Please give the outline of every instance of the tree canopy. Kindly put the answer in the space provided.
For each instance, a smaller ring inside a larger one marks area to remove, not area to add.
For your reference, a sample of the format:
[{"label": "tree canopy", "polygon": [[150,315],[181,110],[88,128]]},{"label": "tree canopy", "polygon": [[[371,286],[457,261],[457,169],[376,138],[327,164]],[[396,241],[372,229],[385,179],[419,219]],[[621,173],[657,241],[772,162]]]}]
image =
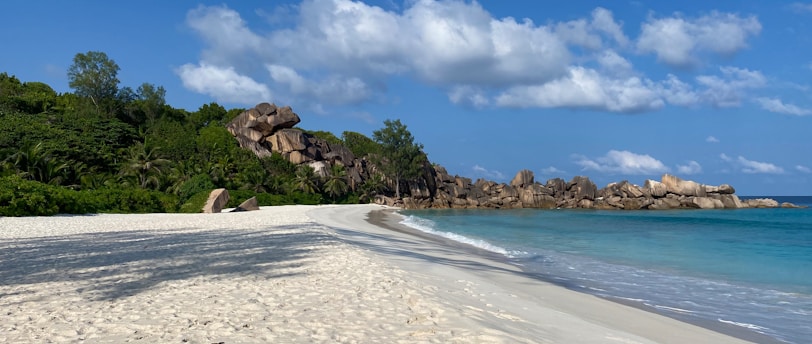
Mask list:
[{"label": "tree canopy", "polygon": [[73,64],[69,67],[68,72],[69,86],[74,89],[76,94],[80,96],[89,98],[97,108],[105,100],[111,100],[115,98],[118,93],[118,89],[119,79],[116,77],[120,69],[118,65],[103,52],[89,51],[84,54],[78,52],[73,59]]},{"label": "tree canopy", "polygon": [[420,174],[422,164],[426,158],[422,151],[423,145],[414,142],[414,138],[406,126],[398,120],[384,120],[384,128],[373,132],[373,138],[380,146],[380,159],[382,163],[378,164],[385,175],[392,179],[395,183],[395,197],[400,199],[400,183],[415,178]]}]

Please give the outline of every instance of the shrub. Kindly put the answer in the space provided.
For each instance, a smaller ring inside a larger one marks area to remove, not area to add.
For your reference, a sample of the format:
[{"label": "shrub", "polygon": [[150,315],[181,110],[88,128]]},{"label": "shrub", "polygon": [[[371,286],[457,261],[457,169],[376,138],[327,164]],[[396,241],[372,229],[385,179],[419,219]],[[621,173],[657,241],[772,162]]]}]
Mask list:
[{"label": "shrub", "polygon": [[213,189],[204,190],[197,193],[188,198],[180,207],[179,212],[184,213],[201,213],[204,206],[212,190]]}]

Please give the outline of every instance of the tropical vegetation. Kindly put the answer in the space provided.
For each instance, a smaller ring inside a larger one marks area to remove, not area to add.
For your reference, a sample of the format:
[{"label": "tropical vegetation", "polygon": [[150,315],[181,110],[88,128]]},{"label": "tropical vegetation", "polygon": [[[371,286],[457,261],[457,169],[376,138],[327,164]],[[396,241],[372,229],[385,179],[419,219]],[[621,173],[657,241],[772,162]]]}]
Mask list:
[{"label": "tropical vegetation", "polygon": [[92,51],[76,55],[67,73],[72,92],[57,93],[49,85],[34,81],[22,81],[7,73],[0,73],[0,216],[52,215],[61,213],[136,212],[199,212],[209,192],[216,188],[228,188],[233,203],[256,195],[260,205],[368,202],[376,195],[394,191],[399,198],[402,183],[416,176],[423,154],[420,146],[400,121],[386,121],[384,127],[371,138],[356,132],[345,132],[339,137],[327,131],[305,131],[332,144],[342,144],[359,157],[368,157],[384,175],[374,174],[361,185],[351,187],[347,172],[342,165],[333,166],[326,177],[320,177],[307,165],[296,166],[280,155],[259,158],[247,150],[241,149],[224,125],[245,110],[240,108],[227,109],[216,103],[204,104],[195,111],[174,108],[165,102],[165,88],[145,82],[136,87],[121,86],[118,78],[119,66],[104,53]]}]

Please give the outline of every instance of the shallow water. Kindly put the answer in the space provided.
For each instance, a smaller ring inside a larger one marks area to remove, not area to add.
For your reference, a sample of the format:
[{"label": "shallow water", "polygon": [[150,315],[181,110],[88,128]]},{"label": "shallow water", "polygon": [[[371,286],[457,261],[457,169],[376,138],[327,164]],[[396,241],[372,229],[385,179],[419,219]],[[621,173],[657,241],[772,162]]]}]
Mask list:
[{"label": "shallow water", "polygon": [[[648,306],[678,318],[710,321],[733,325],[791,343],[806,343],[812,336],[812,209],[681,210],[660,211],[524,210],[439,210],[405,211],[405,225],[505,255],[524,269],[578,290]],[[800,198],[790,202],[810,205],[812,198]]]}]

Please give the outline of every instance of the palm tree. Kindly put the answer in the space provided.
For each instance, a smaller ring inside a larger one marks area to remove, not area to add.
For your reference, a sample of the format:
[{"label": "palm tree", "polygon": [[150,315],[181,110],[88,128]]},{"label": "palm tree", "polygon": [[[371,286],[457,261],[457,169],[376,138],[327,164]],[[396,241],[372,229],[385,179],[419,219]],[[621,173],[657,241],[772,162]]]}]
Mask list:
[{"label": "palm tree", "polygon": [[257,193],[265,193],[270,192],[271,188],[270,186],[273,182],[273,176],[259,167],[248,169],[239,174],[239,179],[242,185],[241,184],[240,189],[251,190]]},{"label": "palm tree", "polygon": [[306,193],[315,193],[319,191],[318,184],[317,186],[315,173],[312,167],[305,165],[300,165],[297,169],[293,180],[292,181],[294,188],[302,191]]},{"label": "palm tree", "polygon": [[161,175],[168,166],[169,160],[161,158],[156,148],[147,148],[142,142],[138,142],[128,149],[128,161],[124,163],[120,172],[121,176],[127,176],[134,177],[139,187],[146,188],[151,185],[158,189],[159,183],[158,175]]},{"label": "palm tree", "polygon": [[364,182],[360,187],[361,193],[360,197],[362,201],[369,201],[375,196],[385,191],[386,190],[386,186],[381,175],[379,174],[371,174]]},{"label": "palm tree", "polygon": [[347,174],[343,166],[333,165],[330,172],[331,172],[323,186],[325,191],[333,198],[333,203],[339,197],[344,195],[348,192]]},{"label": "palm tree", "polygon": [[19,151],[7,157],[6,164],[9,169],[15,170],[20,177],[54,185],[58,185],[62,183],[69,168],[68,164],[57,160],[50,152],[46,150],[41,141],[35,145],[31,145],[24,147]]}]

